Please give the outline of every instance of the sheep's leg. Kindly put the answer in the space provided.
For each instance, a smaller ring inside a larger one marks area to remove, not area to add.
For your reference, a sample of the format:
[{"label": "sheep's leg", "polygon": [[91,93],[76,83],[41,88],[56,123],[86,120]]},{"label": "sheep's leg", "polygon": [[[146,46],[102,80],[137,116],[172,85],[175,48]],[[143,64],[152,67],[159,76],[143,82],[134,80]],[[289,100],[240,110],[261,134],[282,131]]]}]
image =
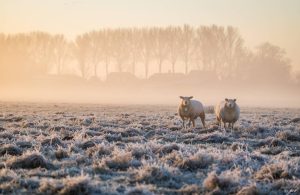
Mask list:
[{"label": "sheep's leg", "polygon": [[192,126],[191,125],[191,117],[189,120],[188,127]]},{"label": "sheep's leg", "polygon": [[221,125],[221,121],[219,117],[217,117],[217,123],[218,127],[222,128]]},{"label": "sheep's leg", "polygon": [[205,113],[204,112],[200,114],[200,118],[204,129],[205,127],[206,129],[205,120]]},{"label": "sheep's leg", "polygon": [[182,126],[185,130],[186,128],[186,122],[185,124],[186,117],[182,116],[180,116],[182,120]]},{"label": "sheep's leg", "polygon": [[226,122],[223,121],[224,129],[226,132]]},{"label": "sheep's leg", "polygon": [[185,118],[182,116],[179,117],[182,119],[182,127],[185,128]]},{"label": "sheep's leg", "polygon": [[182,119],[182,126],[185,130],[186,127],[185,126],[185,121],[186,120]]},{"label": "sheep's leg", "polygon": [[231,126],[232,123],[229,122],[228,124],[228,128],[231,132],[232,131]]},{"label": "sheep's leg", "polygon": [[192,121],[193,129],[195,126],[195,119],[191,119]]},{"label": "sheep's leg", "polygon": [[231,125],[231,129],[230,127],[231,130],[231,133],[233,133],[233,129],[234,123],[232,121]]},{"label": "sheep's leg", "polygon": [[218,128],[222,129],[222,125],[220,121],[217,121],[218,129],[220,129]]}]

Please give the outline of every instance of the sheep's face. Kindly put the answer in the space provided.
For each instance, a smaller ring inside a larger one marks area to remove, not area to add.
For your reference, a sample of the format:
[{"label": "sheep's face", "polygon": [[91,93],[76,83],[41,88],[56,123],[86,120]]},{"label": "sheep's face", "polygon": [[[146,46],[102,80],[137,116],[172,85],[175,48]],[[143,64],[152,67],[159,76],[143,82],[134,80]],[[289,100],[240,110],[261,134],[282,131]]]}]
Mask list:
[{"label": "sheep's face", "polygon": [[180,96],[181,101],[181,105],[185,106],[189,106],[191,102],[189,101],[194,97],[192,96],[188,97]]},{"label": "sheep's face", "polygon": [[236,103],[236,99],[227,99],[226,97],[225,102],[225,107],[230,108],[231,109],[235,107]]}]

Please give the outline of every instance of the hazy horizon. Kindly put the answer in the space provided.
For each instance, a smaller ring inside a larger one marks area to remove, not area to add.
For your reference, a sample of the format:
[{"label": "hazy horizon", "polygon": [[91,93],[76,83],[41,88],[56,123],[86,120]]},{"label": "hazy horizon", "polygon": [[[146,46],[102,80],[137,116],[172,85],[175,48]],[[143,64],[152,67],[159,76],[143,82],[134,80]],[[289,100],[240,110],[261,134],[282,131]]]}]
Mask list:
[{"label": "hazy horizon", "polygon": [[0,81],[1,95],[0,100],[19,101],[68,102],[131,104],[176,104],[179,95],[193,95],[208,105],[213,105],[226,97],[237,98],[242,106],[293,107],[300,107],[300,52],[300,1],[290,0],[285,2],[278,0],[252,1],[222,0],[205,1],[187,0],[142,1],[134,0],[128,1],[114,0],[88,1],[76,0],[72,1],[2,0],[0,4]]}]

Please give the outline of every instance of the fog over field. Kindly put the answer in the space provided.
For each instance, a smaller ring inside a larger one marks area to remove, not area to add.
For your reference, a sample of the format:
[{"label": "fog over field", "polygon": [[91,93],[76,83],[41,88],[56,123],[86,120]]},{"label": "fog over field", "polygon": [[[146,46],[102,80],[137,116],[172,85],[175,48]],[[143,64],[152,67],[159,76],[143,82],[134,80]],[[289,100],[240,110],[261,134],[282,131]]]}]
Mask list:
[{"label": "fog over field", "polygon": [[207,105],[212,105],[227,97],[238,98],[240,104],[244,106],[285,107],[300,107],[300,59],[298,54],[300,49],[299,2],[294,0],[283,2],[279,0],[253,3],[249,1],[242,2],[236,1],[228,3],[220,0],[206,1],[189,0],[185,2],[168,0],[159,2],[131,0],[129,4],[119,0],[107,1],[86,1],[62,2],[57,0],[44,2],[33,0],[24,2],[4,0],[1,4],[0,15],[1,19],[0,32],[0,101],[59,102],[129,104],[177,104],[179,95],[193,95]]},{"label": "fog over field", "polygon": [[237,28],[230,26],[225,27],[213,25],[209,26],[199,26],[181,25],[183,26],[116,28],[118,29],[105,28],[84,33],[79,35],[73,40],[66,39],[64,35],[39,32],[12,34],[0,34],[1,49],[0,74],[1,100],[10,101],[31,101],[54,102],[128,104],[177,104],[179,95],[193,95],[201,100],[207,105],[215,104],[226,97],[236,97],[243,106],[284,107],[299,107],[300,93],[300,78],[298,73],[293,70],[290,59],[286,55],[284,49],[267,42],[261,44],[252,50],[245,45],[242,36]]}]

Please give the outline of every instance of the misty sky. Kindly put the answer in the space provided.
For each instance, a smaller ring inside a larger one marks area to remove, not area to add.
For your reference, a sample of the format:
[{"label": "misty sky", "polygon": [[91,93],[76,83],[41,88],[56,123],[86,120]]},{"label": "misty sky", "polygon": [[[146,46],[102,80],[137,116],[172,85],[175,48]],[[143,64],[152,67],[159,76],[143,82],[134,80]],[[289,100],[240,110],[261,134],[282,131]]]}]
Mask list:
[{"label": "misty sky", "polygon": [[300,0],[235,0],[126,0],[53,0],[0,0],[0,32],[8,33],[12,33],[36,31],[44,31],[52,33],[62,33],[71,38],[78,34],[92,30],[105,27],[160,26],[189,24],[194,26],[215,24],[224,26],[231,25],[239,28],[241,34],[244,38],[247,46],[253,47],[265,41],[268,41],[285,49],[288,55],[291,59],[294,70],[300,70]]}]

